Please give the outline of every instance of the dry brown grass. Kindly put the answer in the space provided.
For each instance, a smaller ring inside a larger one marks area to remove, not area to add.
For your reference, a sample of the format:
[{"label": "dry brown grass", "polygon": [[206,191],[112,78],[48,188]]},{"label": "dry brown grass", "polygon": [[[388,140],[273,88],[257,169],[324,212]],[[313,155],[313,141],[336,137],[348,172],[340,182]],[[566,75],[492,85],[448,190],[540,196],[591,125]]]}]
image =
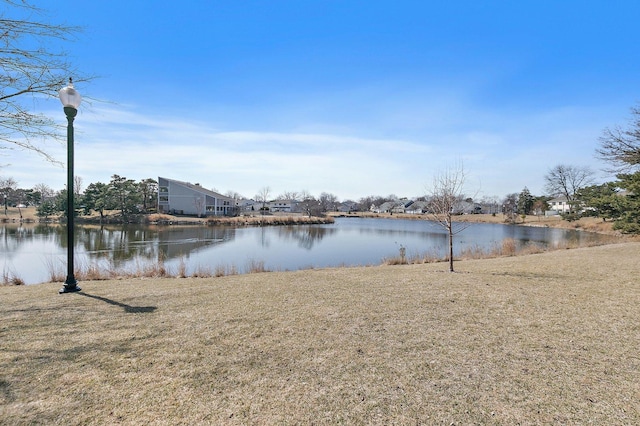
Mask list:
[{"label": "dry brown grass", "polygon": [[6,270],[4,270],[0,275],[0,285],[7,286],[25,285],[24,280],[14,273]]},{"label": "dry brown grass", "polygon": [[433,424],[640,424],[640,327],[638,274],[639,242],[521,256],[457,262],[457,273],[448,273],[444,264],[427,264],[262,273],[199,279],[127,279],[119,281],[81,282],[83,292],[58,296],[58,284],[0,288],[0,424]]}]

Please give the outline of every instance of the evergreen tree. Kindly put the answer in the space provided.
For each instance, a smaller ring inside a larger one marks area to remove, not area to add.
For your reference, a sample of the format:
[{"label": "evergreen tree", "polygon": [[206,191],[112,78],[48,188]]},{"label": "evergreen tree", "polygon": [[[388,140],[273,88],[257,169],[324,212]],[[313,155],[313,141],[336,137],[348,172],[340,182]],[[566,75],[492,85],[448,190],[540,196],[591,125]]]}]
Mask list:
[{"label": "evergreen tree", "polygon": [[138,206],[142,201],[142,197],[135,182],[135,181],[117,175],[113,175],[109,185],[110,192],[112,194],[116,209],[120,210],[123,220],[127,220],[128,216],[139,212]]},{"label": "evergreen tree", "polygon": [[617,207],[620,211],[618,220],[614,224],[614,228],[626,233],[631,233],[636,234],[640,233],[640,171],[632,174],[620,174],[617,176],[619,180],[618,185],[627,191],[626,195],[622,196],[617,199]]},{"label": "evergreen tree", "polygon": [[615,198],[615,205],[618,210],[618,217],[613,227],[627,233],[640,233],[640,108],[632,108],[632,117],[627,127],[606,128],[600,140],[600,148],[596,151],[600,158],[608,162],[614,171],[625,172],[617,175],[618,180],[615,184],[626,191],[625,196]]},{"label": "evergreen tree", "polygon": [[57,209],[55,203],[52,201],[46,201],[42,203],[37,207],[36,214],[37,216],[45,219],[46,220],[50,216],[55,214]]},{"label": "evergreen tree", "polygon": [[100,222],[103,222],[105,210],[110,210],[116,207],[110,186],[100,182],[89,184],[85,191],[84,198],[84,204],[85,214],[88,214],[91,209],[100,214]]},{"label": "evergreen tree", "polygon": [[601,185],[594,185],[581,189],[577,194],[577,199],[580,200],[585,207],[585,211],[584,215],[593,215],[601,218],[606,221],[608,219],[616,219],[620,217],[620,202],[618,192],[617,184],[613,182],[609,182]]},{"label": "evergreen tree", "polygon": [[534,198],[526,186],[518,196],[517,207],[517,211],[519,215],[525,216],[530,214],[534,204]]}]

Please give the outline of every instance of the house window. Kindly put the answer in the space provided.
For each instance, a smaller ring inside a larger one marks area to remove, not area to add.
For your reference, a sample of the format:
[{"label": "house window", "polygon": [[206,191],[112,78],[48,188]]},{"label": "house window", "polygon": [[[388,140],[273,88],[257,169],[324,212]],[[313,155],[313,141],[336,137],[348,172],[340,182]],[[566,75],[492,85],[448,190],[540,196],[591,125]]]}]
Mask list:
[{"label": "house window", "polygon": [[167,202],[168,204],[169,198],[168,196],[159,196],[159,201],[162,202]]},{"label": "house window", "polygon": [[159,192],[162,193],[168,193],[168,187],[159,187]]}]

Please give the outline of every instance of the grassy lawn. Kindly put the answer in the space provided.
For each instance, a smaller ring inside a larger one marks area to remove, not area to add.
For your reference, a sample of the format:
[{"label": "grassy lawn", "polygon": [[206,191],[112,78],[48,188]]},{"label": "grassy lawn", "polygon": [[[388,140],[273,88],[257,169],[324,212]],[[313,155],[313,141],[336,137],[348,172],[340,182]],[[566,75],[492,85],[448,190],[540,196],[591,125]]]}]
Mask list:
[{"label": "grassy lawn", "polygon": [[382,424],[640,424],[640,243],[632,242],[596,247],[557,251],[518,257],[457,261],[455,273],[448,273],[446,264],[429,264],[346,268],[254,274],[201,279],[135,279],[81,283],[82,293],[58,295],[59,284],[0,288],[0,424]]}]

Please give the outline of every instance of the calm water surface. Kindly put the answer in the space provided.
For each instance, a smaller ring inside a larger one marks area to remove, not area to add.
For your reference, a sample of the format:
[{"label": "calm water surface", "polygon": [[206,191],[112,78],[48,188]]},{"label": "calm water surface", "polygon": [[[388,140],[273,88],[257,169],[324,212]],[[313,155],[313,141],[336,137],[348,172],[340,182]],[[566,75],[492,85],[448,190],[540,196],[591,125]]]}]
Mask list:
[{"label": "calm water surface", "polygon": [[[355,218],[337,218],[335,224],[273,227],[249,227],[245,228],[188,226],[180,227],[136,226],[77,226],[75,250],[77,267],[96,265],[137,270],[143,265],[163,260],[170,270],[176,271],[181,263],[186,265],[188,273],[201,269],[213,271],[219,267],[234,268],[239,272],[246,272],[252,264],[259,262],[268,270],[291,270],[337,266],[378,265],[386,258],[397,257],[402,246],[408,257],[416,255],[445,256],[447,245],[447,232],[434,222],[414,220]],[[33,224],[2,224],[0,228],[0,265],[4,274],[11,274],[19,277],[29,284],[48,281],[51,270],[66,271],[66,231],[64,226]],[[480,248],[489,250],[506,238],[512,238],[520,244],[533,243],[546,246],[567,242],[583,243],[601,238],[597,234],[551,228],[488,224],[471,224],[455,237],[454,248],[457,253],[466,248]]]}]

